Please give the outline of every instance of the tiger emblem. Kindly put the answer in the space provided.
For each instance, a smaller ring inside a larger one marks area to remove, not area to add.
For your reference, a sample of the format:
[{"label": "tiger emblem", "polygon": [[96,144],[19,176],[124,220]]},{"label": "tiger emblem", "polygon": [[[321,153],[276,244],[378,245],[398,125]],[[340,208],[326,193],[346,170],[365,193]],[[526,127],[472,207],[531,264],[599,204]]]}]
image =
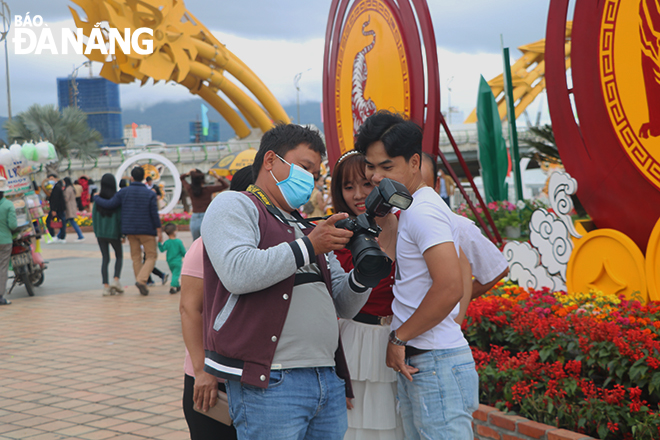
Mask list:
[{"label": "tiger emblem", "polygon": [[362,24],[362,34],[365,36],[372,36],[372,42],[361,50],[354,58],[352,78],[352,96],[351,100],[354,128],[354,134],[356,134],[359,128],[369,116],[375,113],[377,109],[375,103],[370,99],[365,98],[364,94],[368,73],[366,58],[366,54],[372,50],[376,42],[376,34],[374,30],[365,31],[365,29],[370,23],[370,17]]}]

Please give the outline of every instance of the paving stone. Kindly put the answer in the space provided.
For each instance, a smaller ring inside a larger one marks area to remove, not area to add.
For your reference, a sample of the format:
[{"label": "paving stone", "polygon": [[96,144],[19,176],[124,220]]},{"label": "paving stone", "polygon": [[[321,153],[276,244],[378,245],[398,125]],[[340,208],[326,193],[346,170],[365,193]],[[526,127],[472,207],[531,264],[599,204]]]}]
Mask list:
[{"label": "paving stone", "polygon": [[[102,298],[100,287],[90,290],[12,298],[11,314],[2,317],[3,329],[8,329],[0,343],[0,439],[41,440],[77,439],[90,440],[181,440],[190,438],[181,407],[184,344],[182,340],[178,307],[179,297],[168,294],[168,286],[154,286],[147,298],[140,296],[136,289],[130,287],[124,295],[111,298]],[[95,245],[82,243],[76,250],[45,246],[44,257],[53,260],[67,258],[73,270],[83,270],[91,260],[95,272],[100,264],[100,254]],[[130,283],[132,277],[126,268],[124,285]]]}]

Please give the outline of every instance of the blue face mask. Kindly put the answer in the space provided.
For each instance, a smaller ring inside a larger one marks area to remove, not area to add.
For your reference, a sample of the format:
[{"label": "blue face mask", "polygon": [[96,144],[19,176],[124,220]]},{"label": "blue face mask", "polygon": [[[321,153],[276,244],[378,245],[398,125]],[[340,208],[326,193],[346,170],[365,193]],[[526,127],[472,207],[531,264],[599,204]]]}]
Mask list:
[{"label": "blue face mask", "polygon": [[283,197],[291,209],[297,209],[304,204],[310,199],[314,186],[315,181],[313,175],[299,166],[294,164],[290,164],[278,155],[276,156],[290,167],[290,172],[288,177],[281,182],[277,180],[271,170],[271,175],[277,183]]},{"label": "blue face mask", "polygon": [[49,180],[48,183],[52,185],[55,185],[56,183],[57,182],[53,180]]}]

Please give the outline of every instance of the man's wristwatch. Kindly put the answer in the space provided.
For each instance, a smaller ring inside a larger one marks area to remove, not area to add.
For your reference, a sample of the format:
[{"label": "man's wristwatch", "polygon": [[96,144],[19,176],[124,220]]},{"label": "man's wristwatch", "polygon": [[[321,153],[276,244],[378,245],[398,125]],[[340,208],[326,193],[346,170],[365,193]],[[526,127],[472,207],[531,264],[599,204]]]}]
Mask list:
[{"label": "man's wristwatch", "polygon": [[392,330],[390,334],[389,335],[389,343],[400,346],[405,346],[407,343],[407,341],[404,341],[398,338],[396,334],[396,330]]}]

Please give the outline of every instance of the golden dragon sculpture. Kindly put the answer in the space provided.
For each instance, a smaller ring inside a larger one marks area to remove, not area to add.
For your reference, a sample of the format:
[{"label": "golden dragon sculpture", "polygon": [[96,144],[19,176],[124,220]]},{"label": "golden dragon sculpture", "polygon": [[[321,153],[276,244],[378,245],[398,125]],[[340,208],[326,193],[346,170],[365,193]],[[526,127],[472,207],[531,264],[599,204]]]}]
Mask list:
[{"label": "golden dragon sculpture", "polygon": [[[98,48],[85,55],[92,61],[103,63],[101,76],[116,83],[128,83],[139,81],[144,85],[151,77],[155,84],[159,81],[171,81],[181,84],[210,104],[229,123],[240,138],[248,136],[254,127],[264,132],[273,126],[274,121],[291,122],[283,108],[261,80],[254,73],[251,69],[214,37],[212,33],[186,8],[182,0],[70,0],[84,10],[86,20],[82,19],[74,8],[69,7],[77,27],[89,38],[93,28],[100,27],[106,43],[110,43],[108,32],[110,27],[115,28],[123,35],[125,29],[134,30],[147,27],[153,30],[153,37],[143,34],[138,37],[140,44],[145,37],[153,40],[153,53],[142,55],[131,50],[129,54],[122,53],[115,40],[114,55],[104,54]],[[227,74],[247,88],[252,97],[230,79]],[[231,101],[232,107],[224,97]]]}]

